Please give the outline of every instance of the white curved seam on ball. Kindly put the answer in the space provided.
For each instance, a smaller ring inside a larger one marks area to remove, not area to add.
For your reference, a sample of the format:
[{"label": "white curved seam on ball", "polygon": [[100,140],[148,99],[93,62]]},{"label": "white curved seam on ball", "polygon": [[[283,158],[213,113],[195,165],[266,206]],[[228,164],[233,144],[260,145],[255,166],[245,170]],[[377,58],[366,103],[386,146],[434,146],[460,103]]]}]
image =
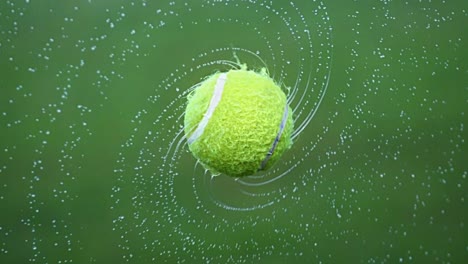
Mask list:
[{"label": "white curved seam on ball", "polygon": [[200,137],[201,137],[205,129],[215,110],[221,99],[225,84],[227,80],[227,75],[226,73],[222,73],[218,78],[214,88],[213,95],[210,101],[209,107],[208,108],[199,124],[197,128],[188,139],[188,143],[190,144],[192,143]]},{"label": "white curved seam on ball", "polygon": [[288,116],[289,108],[288,104],[286,103],[281,122],[279,126],[279,130],[277,135],[274,140],[272,145],[265,158],[262,162],[261,165],[260,170],[263,170],[266,166],[269,160],[273,154],[275,150],[283,132],[286,125],[287,120]]}]

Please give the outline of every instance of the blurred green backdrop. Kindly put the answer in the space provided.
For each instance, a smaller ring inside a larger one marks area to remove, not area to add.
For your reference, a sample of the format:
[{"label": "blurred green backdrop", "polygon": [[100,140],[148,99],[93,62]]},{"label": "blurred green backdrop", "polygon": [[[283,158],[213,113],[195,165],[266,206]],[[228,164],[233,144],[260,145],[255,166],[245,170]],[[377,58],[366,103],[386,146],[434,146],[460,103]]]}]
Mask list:
[{"label": "blurred green backdrop", "polygon": [[[465,128],[468,99],[468,2],[461,0],[435,1],[135,1],[5,1],[0,2],[0,263],[382,263],[408,262],[421,263],[465,263],[468,259],[467,204],[467,136]],[[229,69],[236,56],[254,70],[267,67],[271,74],[286,90],[288,86],[297,126],[302,129],[292,148],[272,170],[262,176],[237,180],[224,176],[213,178],[200,167],[187,150],[181,132],[187,90],[212,72]],[[308,117],[313,119],[305,128],[299,127]]]}]

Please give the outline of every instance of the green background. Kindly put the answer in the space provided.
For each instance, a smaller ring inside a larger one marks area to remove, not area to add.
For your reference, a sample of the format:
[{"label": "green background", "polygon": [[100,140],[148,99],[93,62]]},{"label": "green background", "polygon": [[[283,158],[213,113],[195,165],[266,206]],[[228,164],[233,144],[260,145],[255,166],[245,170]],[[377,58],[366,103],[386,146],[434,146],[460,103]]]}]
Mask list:
[{"label": "green background", "polygon": [[[53,1],[1,1],[0,13],[0,263],[396,263],[464,263],[468,260],[467,203],[468,160],[466,124],[468,104],[468,2],[461,0],[436,1]],[[293,146],[271,171],[250,178],[234,179],[222,175],[212,178],[189,153],[182,134],[183,114],[188,89],[213,72],[227,70],[236,57],[253,69],[267,67],[273,78],[289,91],[298,130]]]}]

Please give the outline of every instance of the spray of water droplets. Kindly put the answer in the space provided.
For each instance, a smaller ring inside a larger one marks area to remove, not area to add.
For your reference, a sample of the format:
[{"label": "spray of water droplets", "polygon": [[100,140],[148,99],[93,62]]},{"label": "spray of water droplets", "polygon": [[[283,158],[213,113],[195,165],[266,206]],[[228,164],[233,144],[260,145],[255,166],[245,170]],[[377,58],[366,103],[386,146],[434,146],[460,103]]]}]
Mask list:
[{"label": "spray of water droplets", "polygon": [[[247,0],[82,2],[54,1],[6,1],[0,3],[0,203],[0,263],[328,263],[463,262],[468,256],[466,237],[466,184],[468,172],[465,123],[467,104],[466,21],[468,9],[461,0],[420,2],[373,1],[265,1]],[[250,177],[238,178],[211,175],[190,154],[183,131],[183,119],[187,96],[204,78],[214,73],[240,67],[238,61],[259,72],[264,68],[285,91],[294,114],[295,128],[292,147],[272,169]]]}]

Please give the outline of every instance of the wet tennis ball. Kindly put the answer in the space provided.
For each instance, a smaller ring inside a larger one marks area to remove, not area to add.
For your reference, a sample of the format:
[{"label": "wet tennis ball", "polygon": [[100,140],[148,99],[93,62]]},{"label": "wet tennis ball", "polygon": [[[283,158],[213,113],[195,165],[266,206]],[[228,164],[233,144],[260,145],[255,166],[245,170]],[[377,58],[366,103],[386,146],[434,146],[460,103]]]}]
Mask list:
[{"label": "wet tennis ball", "polygon": [[292,144],[291,135],[293,131],[293,123],[292,110],[288,105],[286,95],[282,90],[268,75],[265,70],[258,72],[243,69],[217,73],[209,77],[198,86],[189,94],[184,121],[184,128],[189,148],[193,155],[203,166],[214,174],[220,173],[235,177],[240,177],[254,174],[259,171],[269,169]]}]

